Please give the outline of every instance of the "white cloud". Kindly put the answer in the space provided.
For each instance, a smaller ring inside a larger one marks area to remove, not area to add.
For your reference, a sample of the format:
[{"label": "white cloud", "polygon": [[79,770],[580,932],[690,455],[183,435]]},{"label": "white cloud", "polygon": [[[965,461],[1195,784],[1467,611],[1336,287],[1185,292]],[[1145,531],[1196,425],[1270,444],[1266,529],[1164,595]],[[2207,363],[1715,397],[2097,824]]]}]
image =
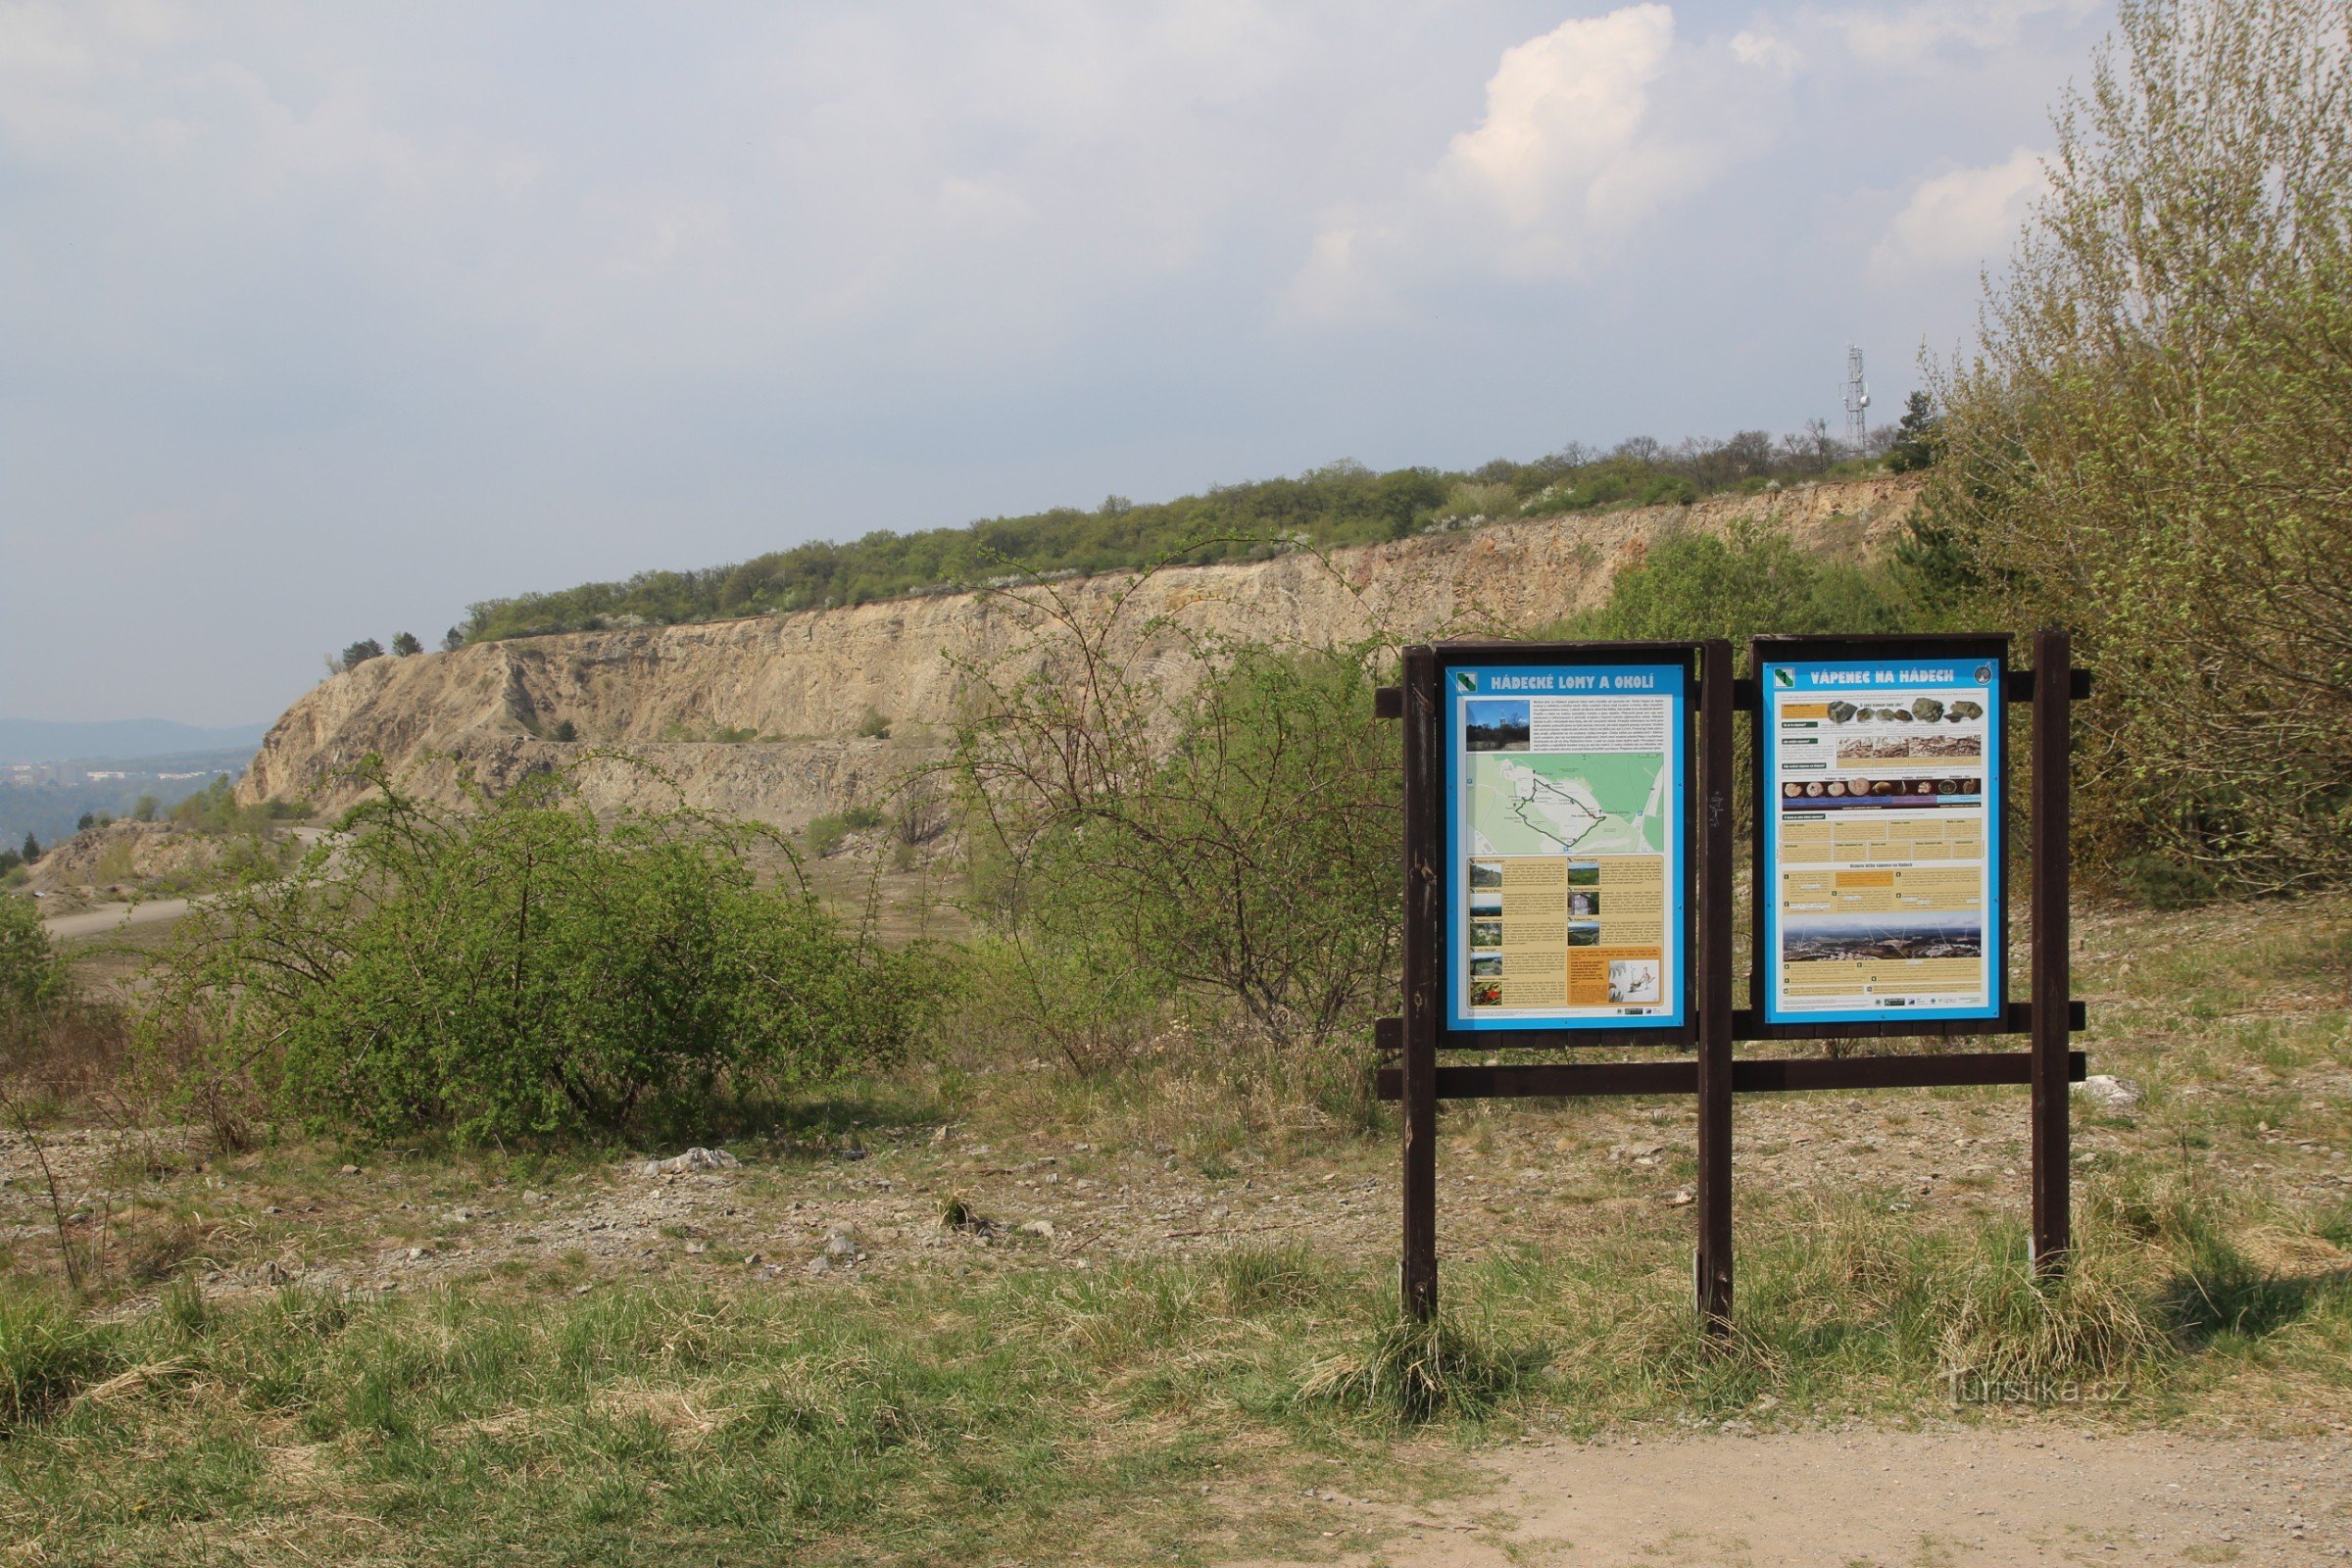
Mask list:
[{"label": "white cloud", "polygon": [[1730,42],[1731,53],[1741,65],[1788,74],[1796,71],[1803,63],[1801,52],[1787,40],[1767,30],[1747,29],[1734,35]]},{"label": "white cloud", "polygon": [[1928,69],[1953,46],[1982,52],[2011,49],[2017,45],[2029,24],[2054,14],[2060,21],[2075,22],[2102,8],[2102,0],[1933,0],[1929,3],[1895,7],[1880,7],[1829,13],[1822,20],[1842,35],[1851,51],[1866,64],[1894,69]]},{"label": "white cloud", "polygon": [[1978,270],[2005,253],[2046,183],[2040,155],[2021,147],[2005,162],[1982,168],[1964,169],[1922,181],[1873,249],[1869,265],[1873,280],[1886,283],[1929,273]]},{"label": "white cloud", "polygon": [[1477,125],[1452,136],[1442,159],[1389,201],[1339,207],[1328,214],[1283,299],[1289,317],[1319,321],[1359,320],[1393,314],[1412,281],[1469,272],[1522,280],[1582,277],[1603,251],[1655,215],[1704,188],[1732,165],[1768,144],[1799,58],[1795,49],[1760,28],[1696,44],[1680,43],[1670,7],[1649,2],[1568,23],[1505,50],[1485,87],[1485,113]]},{"label": "white cloud", "polygon": [[1649,88],[1663,72],[1674,34],[1674,17],[1667,6],[1646,3],[1594,19],[1574,21],[1507,50],[1486,87],[1487,114],[1479,126],[1454,137],[1438,177],[1487,191],[1511,227],[1525,230],[1548,223],[1589,203],[1593,187],[1628,156],[1648,107]]}]

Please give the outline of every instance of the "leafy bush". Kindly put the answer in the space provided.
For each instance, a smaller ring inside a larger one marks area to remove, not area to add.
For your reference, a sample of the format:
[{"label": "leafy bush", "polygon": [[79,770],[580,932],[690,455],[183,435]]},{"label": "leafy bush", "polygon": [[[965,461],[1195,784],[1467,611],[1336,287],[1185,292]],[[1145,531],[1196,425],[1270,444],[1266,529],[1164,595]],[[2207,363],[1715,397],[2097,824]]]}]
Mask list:
[{"label": "leafy bush", "polygon": [[69,989],[67,969],[50,941],[36,906],[24,898],[0,896],[0,1015],[30,1013],[64,999]]},{"label": "leafy bush", "polygon": [[1061,604],[1055,654],[1031,677],[998,684],[979,671],[974,708],[957,752],[983,915],[1030,978],[1035,1029],[1083,1068],[1093,1020],[1070,1004],[1069,980],[1083,974],[1108,994],[1208,999],[1235,1009],[1266,1037],[1311,1053],[1360,1024],[1395,956],[1396,819],[1399,782],[1396,730],[1371,716],[1373,650],[1311,651],[1194,644],[1190,659],[1117,653],[1116,611],[1095,623]]},{"label": "leafy bush", "polygon": [[1723,536],[1691,532],[1669,536],[1650,550],[1643,562],[1617,574],[1605,605],[1544,633],[1592,639],[1666,640],[1723,637],[1738,642],[1762,633],[1865,633],[1902,630],[1916,613],[1908,595],[1886,571],[1820,558],[1799,550],[1782,531],[1743,521]]},{"label": "leafy bush", "polygon": [[2087,94],[2070,95],[2058,116],[2049,185],[2005,281],[1988,295],[1978,352],[1944,379],[1940,449],[1912,548],[1926,578],[1973,613],[2016,626],[2067,623],[2101,684],[2082,713],[2076,831],[2085,862],[2113,873],[2155,858],[2230,891],[2265,891],[2352,879],[2352,6],[2341,0],[2154,0],[2123,8],[2119,46],[2100,57]]},{"label": "leafy bush", "polygon": [[409,796],[373,761],[361,774],[375,794],[347,817],[339,847],[316,852],[282,881],[245,887],[201,907],[161,964],[141,1027],[151,1051],[197,1056],[195,1079],[233,1078],[310,1121],[386,1137],[441,1128],[467,1142],[622,1132],[667,1116],[707,1117],[715,1095],[771,1095],[891,1062],[903,1050],[940,985],[927,954],[886,952],[837,921],[804,891],[757,884],[745,857],[759,830],[682,809],[599,821],[559,772],[535,774],[505,794],[451,810]]}]

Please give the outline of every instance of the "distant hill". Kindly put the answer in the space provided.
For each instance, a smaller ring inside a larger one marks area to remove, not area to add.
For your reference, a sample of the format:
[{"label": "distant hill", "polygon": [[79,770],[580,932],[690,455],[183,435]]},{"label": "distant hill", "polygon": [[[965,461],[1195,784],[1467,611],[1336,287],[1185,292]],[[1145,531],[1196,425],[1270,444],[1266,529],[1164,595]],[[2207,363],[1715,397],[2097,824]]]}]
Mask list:
[{"label": "distant hill", "polygon": [[1093,510],[1067,508],[907,533],[875,531],[854,541],[809,543],[731,564],[697,570],[651,570],[628,579],[476,602],[454,636],[469,644],[564,632],[699,622],[950,594],[1027,575],[1081,576],[1153,565],[1178,555],[1190,564],[1265,561],[1302,544],[1325,550],[1383,543],[1477,523],[1547,518],[1664,504],[1686,504],[1726,491],[1758,494],[1786,485],[1876,475],[1883,466],[1817,431],[1779,439],[1753,429],[1720,442],[1693,438],[1670,447],[1639,437],[1603,454],[1576,445],[1525,464],[1501,458],[1467,472],[1414,466],[1382,473],[1347,460],[1287,478],[1216,486],[1203,493],[1140,505],[1114,495]]},{"label": "distant hill", "polygon": [[221,727],[206,727],[154,718],[89,722],[73,722],[0,718],[0,764],[125,758],[149,760],[194,754],[256,749],[269,728],[268,722]]}]

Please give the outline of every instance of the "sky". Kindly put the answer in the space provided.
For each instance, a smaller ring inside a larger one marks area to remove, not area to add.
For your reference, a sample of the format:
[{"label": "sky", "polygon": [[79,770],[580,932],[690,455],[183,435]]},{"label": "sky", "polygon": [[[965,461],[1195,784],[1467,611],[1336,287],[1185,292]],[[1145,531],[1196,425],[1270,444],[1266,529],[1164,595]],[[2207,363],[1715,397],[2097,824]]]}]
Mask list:
[{"label": "sky", "polygon": [[321,676],[321,658],[359,636],[437,638],[475,600],[660,567],[704,566],[793,544],[1297,472],[1338,459],[1454,467],[1646,433],[1664,439],[1837,420],[1845,344],[1865,347],[1880,417],[1973,330],[1982,268],[2001,266],[2039,187],[2050,103],[2087,69],[2110,8],[2072,0],[1958,0],[1911,5],[1526,4],[1515,0],[919,4],[310,4],[0,0],[0,715],[227,724],[270,717]]}]

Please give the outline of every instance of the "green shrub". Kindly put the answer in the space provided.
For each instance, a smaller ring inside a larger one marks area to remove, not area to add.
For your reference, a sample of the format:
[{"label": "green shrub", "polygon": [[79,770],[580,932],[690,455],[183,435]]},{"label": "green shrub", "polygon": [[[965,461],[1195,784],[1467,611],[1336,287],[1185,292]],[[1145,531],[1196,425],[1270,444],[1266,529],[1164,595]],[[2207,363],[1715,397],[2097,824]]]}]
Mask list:
[{"label": "green shrub", "polygon": [[373,762],[360,775],[375,794],[347,817],[339,849],[315,853],[282,881],[241,888],[200,908],[162,962],[141,1025],[150,1050],[199,1051],[213,1077],[232,1073],[310,1122],[388,1137],[441,1128],[466,1142],[623,1132],[665,1117],[706,1115],[714,1096],[774,1094],[888,1063],[901,1054],[939,985],[927,954],[887,952],[843,926],[804,891],[757,885],[744,856],[758,830],[683,809],[598,819],[560,771],[536,774],[495,799],[477,794],[460,810],[409,797]]},{"label": "green shrub", "polygon": [[847,839],[850,827],[844,816],[838,813],[825,813],[812,818],[803,831],[804,842],[811,856],[820,858],[828,857],[838,850]]},{"label": "green shrub", "polygon": [[1902,587],[1886,571],[1820,558],[1798,549],[1783,531],[1761,524],[1740,521],[1724,534],[1680,532],[1655,545],[1642,563],[1618,573],[1604,606],[1542,634],[1615,640],[1675,640],[1724,636],[1737,643],[1763,633],[1869,633],[1901,630],[1918,612]]},{"label": "green shrub", "polygon": [[48,936],[36,906],[27,899],[0,896],[0,1015],[23,1015],[63,1000],[69,991],[69,976]]},{"label": "green shrub", "polygon": [[2055,117],[2050,187],[1983,306],[1980,342],[1937,388],[1945,412],[1912,553],[1969,614],[2015,627],[2070,625],[2076,660],[2098,672],[2097,698],[2080,710],[2076,844],[2087,869],[2139,883],[2151,862],[2189,868],[2227,892],[2352,882],[2352,124],[2343,61],[2352,13],[2340,0],[2152,0],[2124,7],[2117,40]]},{"label": "green shrub", "polygon": [[1120,996],[1214,999],[1266,1037],[1312,1053],[1360,1026],[1395,958],[1396,730],[1371,716],[1372,652],[1200,646],[1190,691],[1169,691],[1164,657],[1125,664],[1106,654],[1109,623],[1084,631],[1060,671],[990,689],[962,737],[959,767],[967,800],[981,914],[1032,981],[1036,1031],[1084,1067],[1083,1035],[1101,1021],[1069,1001],[1072,981]]}]

